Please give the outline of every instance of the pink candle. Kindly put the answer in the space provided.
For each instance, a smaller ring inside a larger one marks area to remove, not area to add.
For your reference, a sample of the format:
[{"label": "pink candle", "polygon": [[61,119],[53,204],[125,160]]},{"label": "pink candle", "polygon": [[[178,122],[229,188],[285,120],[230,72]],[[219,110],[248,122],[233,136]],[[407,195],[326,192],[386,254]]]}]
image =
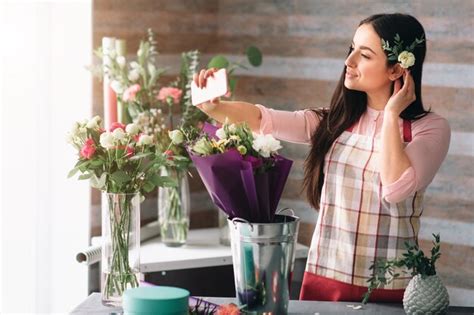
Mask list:
[{"label": "pink candle", "polygon": [[108,79],[104,79],[103,85],[104,107],[104,126],[107,131],[111,125],[111,124],[118,121],[117,108],[117,99],[116,94],[111,87]]}]

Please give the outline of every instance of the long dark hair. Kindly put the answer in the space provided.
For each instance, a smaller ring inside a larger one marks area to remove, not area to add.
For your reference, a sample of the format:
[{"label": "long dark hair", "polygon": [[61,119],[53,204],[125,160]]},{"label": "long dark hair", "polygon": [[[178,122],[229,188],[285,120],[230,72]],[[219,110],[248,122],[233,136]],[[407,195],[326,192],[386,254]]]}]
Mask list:
[{"label": "long dark hair", "polygon": [[[365,92],[347,89],[344,85],[346,67],[345,65],[331,100],[329,108],[325,109],[314,109],[320,120],[320,124],[312,135],[310,152],[305,161],[304,169],[305,173],[303,184],[309,202],[313,208],[318,208],[324,179],[323,173],[325,157],[335,140],[346,130],[358,121],[367,108],[367,96]],[[361,21],[358,25],[371,24],[377,34],[392,45],[397,32],[406,45],[410,45],[417,38],[426,38],[423,27],[415,17],[404,14],[397,13],[393,14],[379,14],[373,15]],[[416,100],[401,113],[400,117],[407,120],[416,120],[430,113],[423,108],[421,91],[422,69],[426,51],[426,40],[413,51],[416,61],[409,71],[413,77],[415,85]],[[387,60],[387,67],[393,66],[398,62]],[[351,51],[349,50],[348,57]]]}]

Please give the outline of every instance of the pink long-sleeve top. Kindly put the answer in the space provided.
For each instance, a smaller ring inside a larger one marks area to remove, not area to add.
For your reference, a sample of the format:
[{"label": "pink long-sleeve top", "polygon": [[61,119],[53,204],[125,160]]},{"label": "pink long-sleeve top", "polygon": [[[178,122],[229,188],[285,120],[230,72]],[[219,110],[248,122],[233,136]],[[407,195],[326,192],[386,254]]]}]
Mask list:
[{"label": "pink long-sleeve top", "polygon": [[[410,167],[406,169],[397,181],[382,187],[383,198],[388,202],[395,203],[402,201],[410,194],[424,189],[430,184],[444,159],[448,151],[450,139],[450,128],[446,119],[434,113],[430,113],[424,117],[412,122],[412,141],[405,147],[405,151],[411,163]],[[276,110],[265,107],[257,103],[262,115],[260,133],[271,134],[279,140],[297,143],[310,144],[312,135],[319,123],[319,118],[313,111],[309,110],[288,111]],[[359,134],[380,137],[383,120],[383,113],[367,106],[367,110],[362,116],[352,131]],[[399,119],[400,133],[402,137],[403,120]]]}]

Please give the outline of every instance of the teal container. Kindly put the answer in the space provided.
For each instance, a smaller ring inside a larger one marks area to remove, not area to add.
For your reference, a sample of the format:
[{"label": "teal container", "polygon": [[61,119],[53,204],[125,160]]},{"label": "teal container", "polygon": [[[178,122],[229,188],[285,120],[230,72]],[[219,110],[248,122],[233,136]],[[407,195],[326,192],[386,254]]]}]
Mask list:
[{"label": "teal container", "polygon": [[123,306],[124,314],[145,314],[149,315],[153,314],[172,315],[188,315],[189,311],[189,298],[190,292],[184,289],[174,287],[162,286],[154,286],[152,287],[140,287],[126,290],[123,296]]}]

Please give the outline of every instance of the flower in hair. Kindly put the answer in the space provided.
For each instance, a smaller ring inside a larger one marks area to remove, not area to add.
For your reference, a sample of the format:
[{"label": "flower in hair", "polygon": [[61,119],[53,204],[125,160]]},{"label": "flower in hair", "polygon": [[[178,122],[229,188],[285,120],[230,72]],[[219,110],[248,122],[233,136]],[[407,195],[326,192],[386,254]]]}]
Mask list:
[{"label": "flower in hair", "polygon": [[415,57],[413,53],[414,49],[418,46],[425,41],[422,34],[421,39],[415,38],[411,45],[405,47],[404,50],[403,42],[400,38],[399,34],[397,33],[394,39],[394,45],[390,48],[390,43],[382,38],[382,46],[383,50],[388,51],[388,60],[393,61],[398,61],[403,68],[409,68],[415,64]]}]

